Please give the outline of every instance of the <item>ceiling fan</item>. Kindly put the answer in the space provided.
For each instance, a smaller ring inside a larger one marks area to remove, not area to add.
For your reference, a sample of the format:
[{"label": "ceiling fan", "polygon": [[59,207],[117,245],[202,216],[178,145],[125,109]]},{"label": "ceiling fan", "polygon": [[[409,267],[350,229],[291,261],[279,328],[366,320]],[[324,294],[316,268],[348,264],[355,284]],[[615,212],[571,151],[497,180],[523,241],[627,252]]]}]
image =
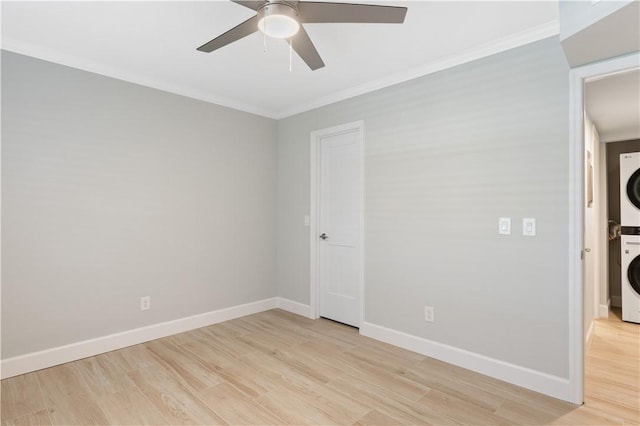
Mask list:
[{"label": "ceiling fan", "polygon": [[267,36],[288,40],[291,44],[291,48],[301,57],[312,71],[326,66],[304,28],[301,24],[314,23],[403,23],[407,12],[407,7],[384,6],[363,4],[336,3],[288,0],[256,0],[242,1],[232,0],[233,2],[256,11],[256,15],[217,37],[197,48],[198,51],[211,52],[254,33],[259,30]]}]

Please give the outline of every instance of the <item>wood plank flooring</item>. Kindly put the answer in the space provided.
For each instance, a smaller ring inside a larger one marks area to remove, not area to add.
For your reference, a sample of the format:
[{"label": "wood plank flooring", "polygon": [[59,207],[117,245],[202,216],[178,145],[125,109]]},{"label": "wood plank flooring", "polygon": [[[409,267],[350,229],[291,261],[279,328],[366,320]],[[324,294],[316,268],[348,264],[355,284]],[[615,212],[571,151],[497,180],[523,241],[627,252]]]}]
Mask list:
[{"label": "wood plank flooring", "polygon": [[600,319],[595,321],[595,331],[587,351],[585,375],[585,407],[593,411],[603,411],[623,420],[627,424],[640,425],[640,325],[621,321],[621,312],[620,308],[614,308],[608,319]]},{"label": "wood plank flooring", "polygon": [[594,337],[587,355],[586,405],[578,407],[463,369],[361,336],[355,329],[323,319],[311,320],[280,310],[273,310],[4,380],[1,385],[1,425],[77,425],[104,424],[122,425],[234,424],[330,424],[385,425],[410,424],[467,425],[561,424],[571,425],[638,424],[640,420],[639,402],[640,326],[624,323],[615,317],[597,321]]}]

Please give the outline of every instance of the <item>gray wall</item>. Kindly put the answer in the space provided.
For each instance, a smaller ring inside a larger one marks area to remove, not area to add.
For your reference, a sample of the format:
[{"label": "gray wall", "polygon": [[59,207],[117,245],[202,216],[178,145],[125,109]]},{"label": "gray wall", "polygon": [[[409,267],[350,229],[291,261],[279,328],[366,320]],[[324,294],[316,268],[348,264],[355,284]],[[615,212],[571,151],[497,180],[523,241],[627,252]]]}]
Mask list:
[{"label": "gray wall", "polygon": [[594,3],[590,1],[560,0],[559,7],[560,38],[569,63],[573,67],[612,58],[640,50],[640,3],[634,0],[612,1],[601,1]]},{"label": "gray wall", "polygon": [[[620,163],[619,157],[621,153],[640,152],[640,140],[625,141],[606,143],[607,173],[608,215],[608,219],[620,223]],[[609,298],[614,301],[613,306],[620,307],[619,300],[621,296],[621,263],[620,238],[609,242]],[[606,304],[606,299],[601,302]]]},{"label": "gray wall", "polygon": [[[2,52],[2,359],[155,323],[276,296],[275,241],[276,121],[11,53]],[[141,313],[138,298],[150,294],[153,309]]]},{"label": "gray wall", "polygon": [[[278,274],[279,296],[309,304],[309,235],[302,216],[309,212],[309,132],[359,119],[365,122],[365,321],[555,375],[568,377],[568,210],[569,118],[568,67],[558,39],[552,38],[278,121]],[[521,236],[522,217],[537,217],[538,236],[534,238]],[[513,236],[499,236],[497,231],[499,215],[512,217]],[[423,305],[434,305],[436,322],[431,325],[423,321]]]},{"label": "gray wall", "polygon": [[559,13],[560,39],[563,40],[592,25],[621,9],[626,7],[635,0],[616,0],[600,1],[596,3],[592,1],[559,0]]}]

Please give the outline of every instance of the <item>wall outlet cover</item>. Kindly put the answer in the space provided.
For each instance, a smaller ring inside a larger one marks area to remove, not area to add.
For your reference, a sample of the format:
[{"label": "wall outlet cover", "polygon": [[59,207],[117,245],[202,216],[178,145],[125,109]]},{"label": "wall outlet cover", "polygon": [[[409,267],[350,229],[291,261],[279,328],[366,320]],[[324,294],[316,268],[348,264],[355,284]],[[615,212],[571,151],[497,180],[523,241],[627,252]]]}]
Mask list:
[{"label": "wall outlet cover", "polygon": [[425,305],[424,310],[425,321],[434,323],[434,308],[431,306],[426,306]]},{"label": "wall outlet cover", "polygon": [[150,303],[150,296],[145,296],[140,298],[140,310],[143,311],[148,310],[151,308]]}]

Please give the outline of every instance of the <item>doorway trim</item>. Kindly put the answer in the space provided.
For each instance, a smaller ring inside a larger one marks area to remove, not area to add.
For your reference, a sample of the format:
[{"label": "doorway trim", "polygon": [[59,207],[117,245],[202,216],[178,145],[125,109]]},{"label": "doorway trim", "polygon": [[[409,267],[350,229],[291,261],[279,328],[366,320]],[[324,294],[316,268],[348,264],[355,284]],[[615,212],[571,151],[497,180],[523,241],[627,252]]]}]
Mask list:
[{"label": "doorway trim", "polygon": [[358,133],[360,150],[359,157],[361,164],[360,189],[361,195],[360,239],[359,243],[361,248],[358,262],[362,273],[359,285],[360,295],[360,327],[364,322],[364,234],[364,141],[364,121],[360,120],[314,131],[310,135],[310,211],[309,218],[310,258],[310,317],[314,319],[319,318],[320,282],[319,230],[320,210],[320,158],[321,138],[354,132]]},{"label": "doorway trim", "polygon": [[584,265],[582,258],[584,247],[584,226],[585,222],[584,189],[584,83],[639,68],[640,62],[640,54],[634,53],[572,69],[569,74],[570,86],[570,103],[569,107],[570,117],[569,184],[569,324],[569,400],[576,404],[582,404],[584,400],[584,360],[585,356],[584,327]]}]

